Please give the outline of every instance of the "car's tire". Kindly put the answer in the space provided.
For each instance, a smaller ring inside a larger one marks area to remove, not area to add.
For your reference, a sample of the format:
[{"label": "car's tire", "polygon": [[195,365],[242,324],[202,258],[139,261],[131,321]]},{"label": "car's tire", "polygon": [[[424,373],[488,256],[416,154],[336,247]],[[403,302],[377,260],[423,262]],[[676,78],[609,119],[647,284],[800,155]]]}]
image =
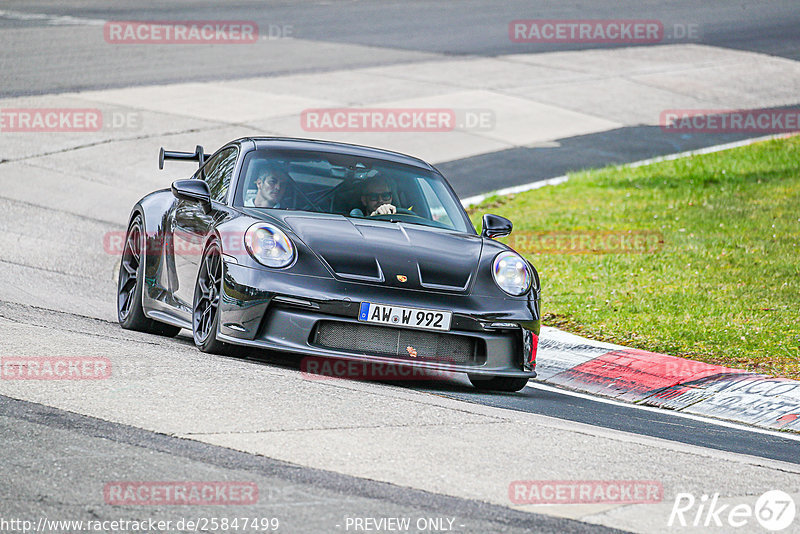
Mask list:
[{"label": "car's tire", "polygon": [[524,377],[520,378],[516,377],[508,377],[496,376],[487,378],[479,375],[468,375],[469,380],[476,389],[490,391],[513,392],[521,391],[526,385],[529,379]]},{"label": "car's tire", "polygon": [[217,241],[212,241],[207,248],[203,255],[195,287],[192,312],[193,338],[196,345],[203,352],[215,354],[227,354],[230,349],[229,345],[218,340],[216,334],[218,330],[219,314],[219,303],[221,290],[222,268],[221,250]]},{"label": "car's tire", "polygon": [[125,243],[121,258],[118,279],[117,304],[118,320],[122,328],[132,330],[171,337],[175,336],[180,332],[180,327],[164,324],[146,317],[142,305],[142,294],[143,290],[145,238],[141,214],[136,214],[127,231]]}]

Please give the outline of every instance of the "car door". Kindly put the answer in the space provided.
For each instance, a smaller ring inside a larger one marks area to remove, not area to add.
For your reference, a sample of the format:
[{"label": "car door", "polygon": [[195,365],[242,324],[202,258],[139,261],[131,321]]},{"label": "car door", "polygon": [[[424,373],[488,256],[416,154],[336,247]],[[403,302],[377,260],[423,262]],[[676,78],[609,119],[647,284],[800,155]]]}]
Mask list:
[{"label": "car door", "polygon": [[201,202],[181,200],[177,202],[171,221],[171,227],[173,239],[174,261],[177,287],[173,288],[173,295],[184,311],[190,311],[193,304],[194,288],[206,238],[219,213],[213,206],[226,203],[228,191],[238,155],[238,149],[234,146],[221,151],[214,156],[195,174],[194,178],[206,181],[209,188],[213,208],[209,210]]}]

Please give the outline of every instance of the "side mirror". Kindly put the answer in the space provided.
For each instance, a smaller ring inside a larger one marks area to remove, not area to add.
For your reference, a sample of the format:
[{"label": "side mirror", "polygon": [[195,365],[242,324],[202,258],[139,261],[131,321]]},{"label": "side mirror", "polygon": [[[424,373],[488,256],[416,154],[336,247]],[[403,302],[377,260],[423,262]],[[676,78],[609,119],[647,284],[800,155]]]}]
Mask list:
[{"label": "side mirror", "polygon": [[174,196],[180,200],[199,202],[204,206],[204,209],[210,208],[211,199],[210,198],[210,192],[207,184],[204,180],[196,179],[186,179],[173,182],[171,189]]},{"label": "side mirror", "polygon": [[506,236],[511,233],[513,226],[511,221],[503,217],[492,214],[485,214],[482,219],[482,229],[481,236],[490,238],[494,238]]}]

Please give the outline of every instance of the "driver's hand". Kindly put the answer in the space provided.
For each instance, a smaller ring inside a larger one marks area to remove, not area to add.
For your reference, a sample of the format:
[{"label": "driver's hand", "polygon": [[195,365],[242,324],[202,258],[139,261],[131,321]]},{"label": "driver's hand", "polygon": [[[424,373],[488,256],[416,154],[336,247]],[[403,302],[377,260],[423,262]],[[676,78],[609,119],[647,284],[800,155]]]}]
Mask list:
[{"label": "driver's hand", "polygon": [[374,211],[369,216],[381,215],[396,214],[396,207],[391,204],[385,204],[380,206]]}]

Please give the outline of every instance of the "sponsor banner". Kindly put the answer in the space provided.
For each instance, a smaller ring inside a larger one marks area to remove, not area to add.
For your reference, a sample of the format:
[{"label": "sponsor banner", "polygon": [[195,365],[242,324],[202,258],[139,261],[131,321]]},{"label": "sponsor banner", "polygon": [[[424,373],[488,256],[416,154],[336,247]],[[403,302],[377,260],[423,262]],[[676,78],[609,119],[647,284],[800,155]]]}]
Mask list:
[{"label": "sponsor banner", "polygon": [[121,481],[105,483],[103,490],[105,504],[113,505],[137,505],[144,506],[179,505],[248,505],[258,503],[258,486],[255,482],[200,481]]},{"label": "sponsor banner", "polygon": [[713,374],[698,380],[693,380],[677,384],[658,391],[641,402],[642,404],[669,409],[679,410],[706,399],[714,395],[714,391],[710,389],[713,385],[739,381],[750,374],[745,372],[727,373]]},{"label": "sponsor banner", "polygon": [[658,391],[652,395],[640,401],[640,404],[662,408],[676,410],[681,410],[689,406],[694,403],[701,401],[709,397],[712,394],[688,384],[677,384]]},{"label": "sponsor banner", "polygon": [[702,398],[697,402],[691,404],[684,411],[701,415],[734,420],[772,429],[800,431],[800,381],[749,373],[738,375],[725,375],[705,381],[699,380],[688,385],[702,392]]},{"label": "sponsor banner", "polygon": [[110,44],[252,44],[258,41],[259,37],[258,25],[254,21],[232,20],[188,20],[184,21],[170,20],[160,20],[158,21],[109,21],[104,26],[104,37],[106,42]]},{"label": "sponsor banner", "polygon": [[763,109],[741,110],[699,109],[673,109],[661,111],[659,123],[662,131],[669,133],[742,133],[765,134],[796,132],[800,130],[800,109]]},{"label": "sponsor banner", "polygon": [[514,481],[509,486],[509,498],[512,503],[518,505],[543,504],[593,504],[604,503],[627,504],[648,504],[661,502],[663,498],[663,487],[661,482],[649,480],[531,480],[527,481]]},{"label": "sponsor banner", "polygon": [[0,379],[5,380],[96,380],[107,379],[111,377],[111,361],[104,357],[18,357],[0,357]]}]

